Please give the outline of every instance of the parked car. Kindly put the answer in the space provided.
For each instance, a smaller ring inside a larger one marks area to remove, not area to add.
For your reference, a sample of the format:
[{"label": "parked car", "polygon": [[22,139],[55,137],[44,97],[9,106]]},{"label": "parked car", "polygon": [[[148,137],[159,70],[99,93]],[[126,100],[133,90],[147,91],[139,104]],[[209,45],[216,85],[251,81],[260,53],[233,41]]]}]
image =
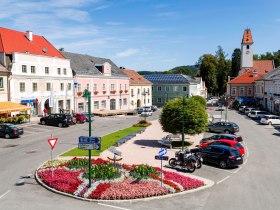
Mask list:
[{"label": "parked car", "polygon": [[142,108],[146,111],[152,111],[152,107],[150,106],[145,106]]},{"label": "parked car", "polygon": [[257,110],[255,111],[251,111],[248,116],[251,118],[256,119],[260,119],[266,115],[269,115],[269,113],[265,111],[261,111]]},{"label": "parked car", "polygon": [[89,118],[92,122],[94,119],[95,114],[94,116],[94,114],[84,113],[81,114],[86,117],[86,122],[89,122]]},{"label": "parked car", "polygon": [[237,149],[226,146],[220,145],[210,145],[201,149],[201,153],[203,160],[203,162],[206,162],[216,164],[223,168],[231,167],[241,165],[243,162],[243,158],[242,156]]},{"label": "parked car", "polygon": [[0,137],[5,137],[6,139],[18,137],[24,133],[23,128],[19,128],[16,126],[12,124],[0,124]]},{"label": "parked car", "polygon": [[76,118],[76,122],[78,123],[82,123],[86,122],[87,118],[86,116],[80,113],[76,113],[72,115]]},{"label": "parked car", "polygon": [[238,109],[240,112],[244,112],[245,111],[243,110],[249,106],[244,106],[243,104],[241,107],[240,105]]},{"label": "parked car", "polygon": [[225,139],[221,139],[219,140],[214,141],[210,142],[206,142],[199,145],[201,146],[198,147],[202,148],[210,145],[221,145],[228,146],[234,148],[238,150],[243,157],[245,155],[245,151],[243,146],[238,142],[230,140]]},{"label": "parked car", "polygon": [[144,111],[144,108],[140,107],[139,107],[137,108],[136,109],[137,113],[140,114]]},{"label": "parked car", "polygon": [[43,125],[53,125],[61,127],[65,127],[73,124],[72,120],[72,116],[67,114],[49,114],[48,116],[40,118],[40,123]]},{"label": "parked car", "polygon": [[153,112],[157,111],[158,109],[159,108],[155,105],[152,105],[151,108]]},{"label": "parked car", "polygon": [[148,117],[146,116],[152,116],[152,111],[145,110],[139,115],[144,116]]},{"label": "parked car", "polygon": [[261,124],[271,125],[274,124],[280,124],[280,116],[274,115],[266,115],[262,117],[260,121]]},{"label": "parked car", "polygon": [[215,111],[224,111],[225,109],[225,107],[224,106],[220,106],[216,108]]},{"label": "parked car", "polygon": [[244,112],[247,116],[250,112],[255,111],[258,109],[252,107],[246,107],[244,110]]},{"label": "parked car", "polygon": [[226,139],[238,142],[242,142],[243,140],[241,136],[240,135],[232,134],[218,134],[211,136],[207,138],[203,138],[200,142],[200,144],[204,142],[213,141],[221,139]]},{"label": "parked car", "polygon": [[239,131],[239,127],[236,123],[232,122],[214,122],[216,123],[212,123],[208,124],[209,133],[210,132],[214,132],[227,133],[227,134],[229,133],[234,134],[234,133]]}]

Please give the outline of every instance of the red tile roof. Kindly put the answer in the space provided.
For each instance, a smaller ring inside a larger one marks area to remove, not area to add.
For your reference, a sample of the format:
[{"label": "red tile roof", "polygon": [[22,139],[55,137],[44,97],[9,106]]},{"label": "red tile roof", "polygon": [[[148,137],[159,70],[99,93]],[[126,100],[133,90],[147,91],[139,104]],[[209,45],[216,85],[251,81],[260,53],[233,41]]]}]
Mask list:
[{"label": "red tile roof", "polygon": [[228,84],[252,84],[253,82],[261,77],[262,77],[266,74],[256,74],[256,76],[253,75],[255,74],[251,71],[252,72],[245,73],[235,78],[234,79],[229,81]]},{"label": "red tile roof", "polygon": [[252,44],[253,42],[251,31],[250,29],[246,29],[244,32],[242,42],[244,44]]},{"label": "red tile roof", "polygon": [[[64,56],[50,43],[42,36],[34,35],[33,33],[33,40],[31,41],[28,40],[25,32],[21,32],[5,28],[0,27],[0,52],[4,52],[7,54],[11,54],[14,52],[25,53],[27,52],[31,54],[38,55],[48,56],[53,57],[64,58]],[[45,52],[43,51],[44,47],[47,51]]]},{"label": "red tile roof", "polygon": [[273,60],[254,60],[253,63],[253,67],[251,68],[242,68],[242,73],[243,73],[256,70],[258,73],[263,74],[270,72],[273,70],[274,70],[274,64]]},{"label": "red tile roof", "polygon": [[152,85],[152,83],[136,72],[137,71],[126,69],[120,69],[122,70],[124,74],[128,75],[130,78],[130,84],[135,85]]}]

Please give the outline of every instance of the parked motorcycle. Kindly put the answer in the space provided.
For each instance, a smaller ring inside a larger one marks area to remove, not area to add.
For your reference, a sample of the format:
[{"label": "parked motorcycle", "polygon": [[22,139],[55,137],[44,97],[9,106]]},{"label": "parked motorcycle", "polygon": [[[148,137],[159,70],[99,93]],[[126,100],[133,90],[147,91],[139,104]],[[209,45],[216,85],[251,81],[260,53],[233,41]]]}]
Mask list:
[{"label": "parked motorcycle", "polygon": [[[192,153],[188,150],[182,150],[175,152],[175,158],[171,158],[169,161],[169,165],[172,167],[180,166],[182,168],[186,168],[190,173],[194,172],[197,167],[197,160],[194,154],[195,153]],[[201,163],[200,166],[201,168]]]},{"label": "parked motorcycle", "polygon": [[201,154],[200,149],[196,148],[197,149],[191,149],[190,152],[191,153],[195,156],[196,160],[196,169],[198,169],[202,167],[202,164],[203,160]]}]

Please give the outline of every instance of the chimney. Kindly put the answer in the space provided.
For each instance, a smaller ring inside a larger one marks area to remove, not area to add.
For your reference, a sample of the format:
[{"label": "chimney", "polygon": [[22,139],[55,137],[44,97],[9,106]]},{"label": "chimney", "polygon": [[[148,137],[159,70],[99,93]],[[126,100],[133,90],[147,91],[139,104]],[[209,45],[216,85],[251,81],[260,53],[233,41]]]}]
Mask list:
[{"label": "chimney", "polygon": [[26,31],[26,35],[27,39],[31,42],[33,39],[33,35],[32,31]]}]

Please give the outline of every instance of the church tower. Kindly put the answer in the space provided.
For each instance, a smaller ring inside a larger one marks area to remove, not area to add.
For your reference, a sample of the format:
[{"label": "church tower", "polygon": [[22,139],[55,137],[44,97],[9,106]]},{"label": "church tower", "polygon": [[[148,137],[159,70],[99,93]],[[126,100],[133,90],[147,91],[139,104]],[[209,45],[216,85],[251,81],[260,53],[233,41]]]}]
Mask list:
[{"label": "church tower", "polygon": [[251,31],[250,29],[246,29],[244,32],[242,41],[241,46],[241,72],[244,73],[249,70],[253,67],[253,41]]}]

